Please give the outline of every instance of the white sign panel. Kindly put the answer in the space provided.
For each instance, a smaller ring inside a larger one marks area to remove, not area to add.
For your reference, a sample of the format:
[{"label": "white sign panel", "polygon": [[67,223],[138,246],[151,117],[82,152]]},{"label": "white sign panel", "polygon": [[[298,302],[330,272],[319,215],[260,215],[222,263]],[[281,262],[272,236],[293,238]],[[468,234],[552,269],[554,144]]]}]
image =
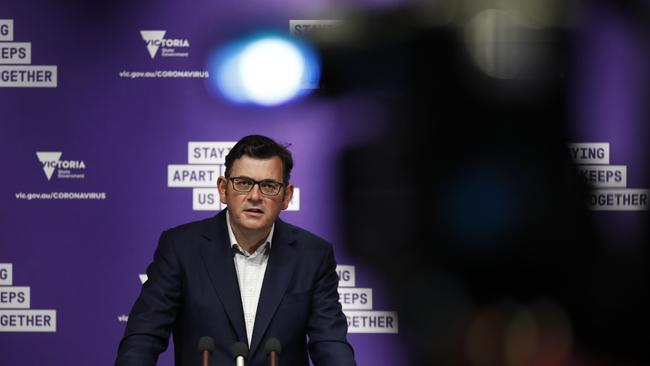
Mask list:
[{"label": "white sign panel", "polygon": [[0,285],[6,286],[10,286],[14,283],[12,281],[13,277],[13,273],[12,270],[13,268],[12,263],[0,263]]},{"label": "white sign panel", "polygon": [[356,282],[355,270],[355,266],[349,265],[337,265],[336,271],[339,278],[339,287],[354,287]]},{"label": "white sign panel", "polygon": [[646,189],[597,189],[590,192],[589,199],[589,207],[593,210],[616,211],[647,211],[649,206],[648,197],[650,190]]},{"label": "white sign panel", "polygon": [[348,333],[384,333],[395,334],[399,333],[397,312],[387,311],[370,311],[348,310],[343,312],[346,316],[348,324]]},{"label": "white sign panel", "polygon": [[5,287],[0,287],[0,308],[7,309],[20,309],[24,308],[26,309],[30,308],[30,287],[22,286],[9,286]]},{"label": "white sign panel", "polygon": [[194,211],[217,211],[221,210],[221,205],[217,188],[213,187],[214,188],[193,188],[193,204],[192,206]]},{"label": "white sign panel", "polygon": [[0,310],[0,332],[56,332],[56,310]]},{"label": "white sign panel", "polygon": [[49,65],[42,65],[16,66],[13,65],[9,66],[0,66],[0,87],[57,87],[57,66]]},{"label": "white sign panel", "polygon": [[198,142],[190,141],[188,144],[188,164],[225,164],[225,158],[235,144],[237,142]]},{"label": "white sign panel", "polygon": [[13,41],[13,19],[0,19],[0,41]]},{"label": "white sign panel", "polygon": [[570,157],[575,164],[609,164],[610,158],[610,148],[609,143],[568,143],[568,149]]},{"label": "white sign panel", "polygon": [[4,42],[0,42],[0,64],[31,64],[31,43]]},{"label": "white sign panel", "polygon": [[339,300],[342,306],[343,310],[372,310],[373,305],[372,300],[372,288],[348,288],[342,287],[338,289],[339,295]]},{"label": "white sign panel", "polygon": [[579,175],[582,180],[593,187],[600,188],[610,188],[627,187],[627,167],[623,165],[579,165],[576,166]]},{"label": "white sign panel", "polygon": [[217,185],[217,180],[220,173],[220,165],[168,165],[168,187],[192,187],[205,188],[212,187],[216,189]]},{"label": "white sign panel", "polygon": [[339,20],[324,19],[308,20],[303,20],[293,19],[289,21],[290,34],[296,36],[303,36],[307,35],[311,32],[318,30],[329,29],[338,26],[342,22]]}]

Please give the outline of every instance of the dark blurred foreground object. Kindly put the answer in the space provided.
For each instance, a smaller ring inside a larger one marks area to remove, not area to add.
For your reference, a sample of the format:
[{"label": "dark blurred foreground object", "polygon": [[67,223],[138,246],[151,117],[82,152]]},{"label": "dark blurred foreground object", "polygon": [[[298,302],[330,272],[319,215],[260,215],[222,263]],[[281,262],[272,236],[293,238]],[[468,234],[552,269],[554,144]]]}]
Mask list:
[{"label": "dark blurred foreground object", "polygon": [[[561,8],[555,9],[555,21],[536,28],[523,25],[513,11],[488,9],[465,13],[463,27],[447,18],[442,0],[438,17],[424,27],[413,8],[364,18],[323,44],[323,93],[335,94],[363,89],[383,101],[392,122],[382,137],[348,152],[344,157],[343,188],[343,221],[351,251],[382,274],[399,311],[401,336],[413,347],[414,364],[432,365],[517,366],[648,364],[645,282],[641,273],[632,273],[639,280],[620,284],[628,289],[616,304],[611,304],[605,291],[620,278],[603,278],[602,273],[624,273],[630,263],[603,256],[605,246],[594,233],[586,203],[585,187],[581,187],[566,152],[568,118],[567,95],[572,38]],[[638,252],[634,268],[644,268],[645,252]]]}]

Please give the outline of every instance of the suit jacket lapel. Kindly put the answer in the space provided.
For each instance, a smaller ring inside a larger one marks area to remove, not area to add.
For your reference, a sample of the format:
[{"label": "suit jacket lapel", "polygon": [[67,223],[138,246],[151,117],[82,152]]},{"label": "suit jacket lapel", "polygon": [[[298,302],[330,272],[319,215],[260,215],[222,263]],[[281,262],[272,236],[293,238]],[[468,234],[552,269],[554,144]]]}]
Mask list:
[{"label": "suit jacket lapel", "polygon": [[209,241],[204,242],[201,248],[202,260],[220,300],[240,341],[247,341],[244,319],[243,309],[237,276],[233,258],[233,252],[230,243],[225,216],[228,210],[224,210],[212,220],[207,221],[206,227],[203,234]]},{"label": "suit jacket lapel", "polygon": [[274,314],[278,306],[286,291],[288,285],[292,277],[297,260],[297,256],[294,248],[290,245],[296,240],[289,226],[277,219],[275,228],[273,240],[270,252],[257,310],[250,350],[252,356],[259,346]]}]

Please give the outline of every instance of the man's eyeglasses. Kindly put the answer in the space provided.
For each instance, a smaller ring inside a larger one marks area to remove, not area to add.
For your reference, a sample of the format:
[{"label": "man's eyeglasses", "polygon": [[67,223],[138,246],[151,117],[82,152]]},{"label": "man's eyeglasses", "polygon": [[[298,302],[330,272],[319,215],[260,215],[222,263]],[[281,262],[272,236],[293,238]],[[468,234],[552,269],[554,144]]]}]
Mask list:
[{"label": "man's eyeglasses", "polygon": [[250,192],[256,184],[258,185],[261,193],[268,196],[275,196],[279,194],[281,190],[286,184],[272,180],[268,180],[256,181],[252,179],[245,177],[232,177],[228,178],[232,183],[234,190],[238,192]]}]

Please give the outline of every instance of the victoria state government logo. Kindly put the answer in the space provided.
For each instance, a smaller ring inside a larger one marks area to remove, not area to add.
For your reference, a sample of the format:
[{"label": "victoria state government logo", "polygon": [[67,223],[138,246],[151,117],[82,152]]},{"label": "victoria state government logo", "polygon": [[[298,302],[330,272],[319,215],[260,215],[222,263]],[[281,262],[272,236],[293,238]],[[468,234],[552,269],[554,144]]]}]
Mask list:
[{"label": "victoria state government logo", "polygon": [[147,49],[152,59],[156,57],[159,49],[161,49],[161,57],[189,57],[189,52],[181,52],[177,49],[188,49],[190,46],[188,39],[174,38],[165,38],[166,32],[165,30],[141,30],[140,33],[142,38],[146,44]]},{"label": "victoria state government logo", "polygon": [[82,160],[61,160],[62,152],[58,151],[38,151],[36,154],[38,159],[42,165],[42,168],[48,181],[50,181],[56,170],[57,174],[57,177],[61,179],[81,179],[85,178],[85,174],[83,172],[86,168],[85,162]]}]

